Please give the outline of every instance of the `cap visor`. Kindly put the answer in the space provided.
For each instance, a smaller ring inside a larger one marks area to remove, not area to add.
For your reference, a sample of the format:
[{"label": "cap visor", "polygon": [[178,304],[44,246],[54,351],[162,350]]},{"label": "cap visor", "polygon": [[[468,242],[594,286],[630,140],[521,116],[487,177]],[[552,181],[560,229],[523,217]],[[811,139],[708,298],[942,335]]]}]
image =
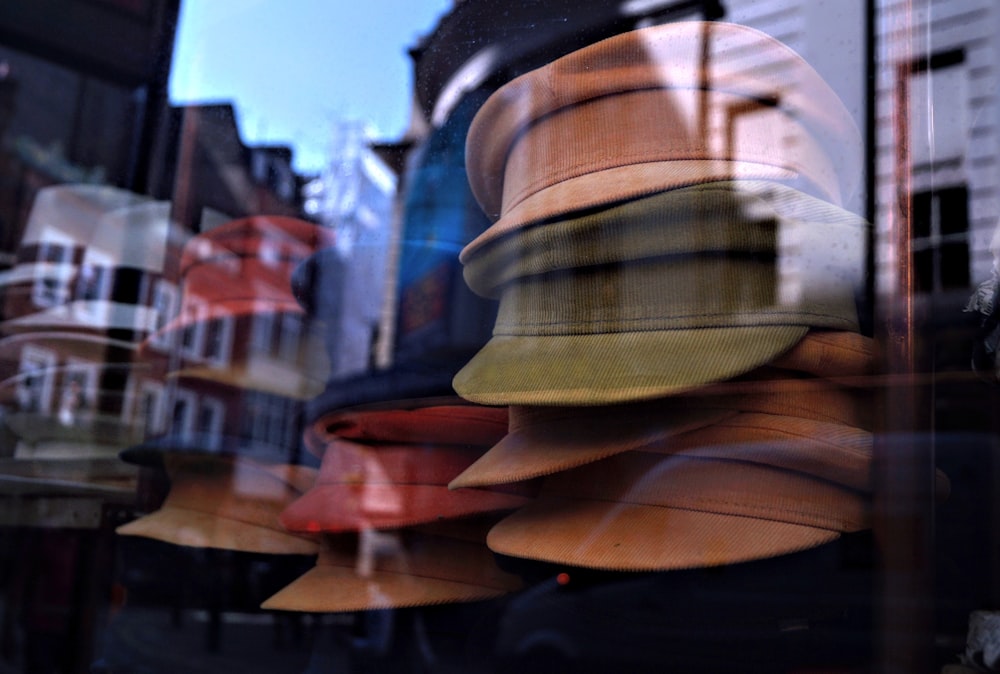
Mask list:
[{"label": "cap visor", "polygon": [[116,532],[121,535],[145,537],[187,547],[212,548],[274,554],[301,554],[306,555],[318,553],[319,547],[316,541],[273,529],[183,508],[169,506],[116,528]]},{"label": "cap visor", "polygon": [[43,280],[69,281],[79,272],[79,265],[70,263],[43,262],[42,261],[21,263],[10,269],[0,272],[0,287],[23,283],[28,283]]},{"label": "cap visor", "polygon": [[521,588],[521,579],[499,570],[482,537],[454,536],[409,529],[400,531],[392,537],[407,544],[376,554],[373,569],[365,571],[356,546],[345,546],[341,540],[336,543],[336,549],[324,548],[319,555],[317,566],[264,602],[262,608],[299,611],[330,612],[398,608],[487,600]]},{"label": "cap visor", "polygon": [[305,612],[337,612],[400,608],[487,600],[506,594],[506,590],[438,579],[413,577],[379,571],[368,578],[359,576],[355,571],[345,568],[317,566],[264,602],[261,608]]},{"label": "cap visor", "polygon": [[666,396],[737,376],[767,363],[799,342],[809,330],[802,326],[761,326],[756,327],[698,328],[694,329],[551,336],[494,336],[453,379],[454,388],[462,397],[481,404],[568,405],[599,405]]},{"label": "cap visor", "polygon": [[317,353],[316,361],[307,367],[297,366],[290,363],[247,363],[242,367],[236,363],[231,363],[224,367],[189,367],[169,372],[167,376],[171,378],[185,378],[217,383],[240,389],[259,391],[302,401],[310,400],[323,391],[329,369],[329,363],[324,354]]},{"label": "cap visor", "polygon": [[487,544],[495,552],[516,557],[604,570],[631,571],[671,570],[719,566],[779,556],[818,546],[839,538],[840,532],[815,527],[754,518],[664,507],[547,497],[543,497],[501,521],[488,533]]},{"label": "cap visor", "polygon": [[730,410],[702,409],[665,411],[661,409],[655,412],[658,422],[654,425],[646,421],[640,424],[628,423],[623,409],[621,418],[588,415],[587,410],[569,410],[573,422],[555,425],[529,425],[514,429],[452,481],[448,486],[453,489],[512,483],[527,480],[583,465],[623,452],[661,442],[670,437],[719,422],[736,414]]},{"label": "cap visor", "polygon": [[0,491],[7,495],[56,495],[60,496],[81,495],[101,496],[121,500],[136,496],[137,476],[135,467],[124,464],[116,458],[56,459],[32,459],[6,458],[0,459]]}]

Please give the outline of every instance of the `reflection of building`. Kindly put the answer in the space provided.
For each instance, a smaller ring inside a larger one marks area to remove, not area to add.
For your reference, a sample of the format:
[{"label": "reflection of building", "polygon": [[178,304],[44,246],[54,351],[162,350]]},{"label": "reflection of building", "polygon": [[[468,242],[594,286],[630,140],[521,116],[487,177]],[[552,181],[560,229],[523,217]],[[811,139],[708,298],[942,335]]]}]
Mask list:
[{"label": "reflection of building", "polygon": [[327,267],[313,272],[312,282],[323,287],[309,289],[309,294],[322,295],[322,319],[326,325],[332,377],[340,379],[363,372],[371,367],[386,288],[386,268],[397,179],[367,144],[366,132],[361,125],[345,122],[336,128],[330,150],[330,159],[318,177],[304,186],[305,208],[309,214],[335,233],[334,250],[312,264]]},{"label": "reflection of building", "polygon": [[[166,101],[166,85],[179,4],[178,0],[152,0],[143,3],[81,2],[66,0],[46,0],[41,2],[19,3],[15,11],[0,12],[0,67],[6,72],[2,108],[10,111],[0,143],[0,249],[9,251],[20,237],[20,227],[37,188],[59,182],[101,181],[143,193],[149,156],[147,151],[157,120]],[[17,89],[8,96],[11,81]]]},{"label": "reflection of building", "polygon": [[302,400],[201,378],[179,377],[166,381],[148,378],[137,381],[136,404],[132,411],[134,422],[140,429],[140,437],[155,438],[170,433],[182,438],[197,438],[206,452],[219,451],[233,437],[256,442],[275,448],[274,456],[284,452],[288,461],[297,460],[300,449]]},{"label": "reflection of building", "polygon": [[240,139],[232,106],[224,103],[173,108],[167,105],[167,82],[180,0],[153,0],[137,3],[48,0],[20,4],[16,11],[0,14],[0,267],[19,240],[36,190],[57,183],[105,183],[174,202],[174,219],[197,232],[202,209],[210,207],[233,216],[262,212],[299,215],[301,178],[292,171],[290,148],[277,146],[247,147]]},{"label": "reflection of building", "polygon": [[[1000,16],[995,3],[960,0],[928,0],[912,3],[882,0],[875,4],[886,20],[879,22],[878,42],[875,176],[877,215],[880,243],[876,259],[879,286],[884,290],[891,281],[898,246],[890,238],[891,229],[898,227],[908,201],[912,226],[911,261],[916,293],[941,297],[947,304],[964,303],[976,282],[990,278],[992,259],[988,245],[997,222],[998,144],[996,121],[1000,108],[996,102],[995,81],[1000,60],[992,48]],[[909,23],[909,31],[899,29]]]},{"label": "reflection of building", "polygon": [[258,216],[229,221],[189,238],[179,260],[179,292],[176,315],[147,338],[140,349],[140,361],[150,368],[134,379],[129,396],[140,403],[130,408],[136,423],[143,427],[146,440],[170,434],[186,437],[196,436],[209,445],[224,443],[224,436],[267,441],[276,447],[296,448],[301,401],[318,393],[330,371],[323,345],[323,326],[306,316],[292,294],[291,275],[298,265],[318,250],[328,250],[333,242],[332,230],[307,221],[279,216]]},{"label": "reflection of building", "polygon": [[234,216],[263,213],[298,216],[302,213],[300,195],[302,179],[291,170],[292,154],[290,148],[279,146],[246,146],[240,136],[233,106],[227,103],[169,107],[159,126],[151,155],[148,191],[155,196],[172,199],[175,205],[175,217],[181,222],[194,225],[202,208],[211,208]]}]

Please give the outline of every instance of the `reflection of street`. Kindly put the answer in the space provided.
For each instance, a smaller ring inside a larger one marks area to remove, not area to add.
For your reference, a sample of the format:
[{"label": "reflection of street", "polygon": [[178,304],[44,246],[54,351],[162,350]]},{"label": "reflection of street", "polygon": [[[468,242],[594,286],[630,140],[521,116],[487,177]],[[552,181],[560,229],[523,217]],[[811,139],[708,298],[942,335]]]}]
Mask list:
[{"label": "reflection of street", "polygon": [[[310,644],[321,624],[301,623],[276,615],[229,612],[214,617],[208,610],[187,610],[177,613],[179,618],[175,623],[168,608],[128,607],[110,626],[103,640],[103,647],[91,669],[94,674],[111,674],[140,672],[152,674],[241,672],[248,674],[266,674],[303,671],[308,663]],[[222,635],[218,648],[211,648],[208,636],[217,628]],[[213,624],[217,617],[222,625]]]}]

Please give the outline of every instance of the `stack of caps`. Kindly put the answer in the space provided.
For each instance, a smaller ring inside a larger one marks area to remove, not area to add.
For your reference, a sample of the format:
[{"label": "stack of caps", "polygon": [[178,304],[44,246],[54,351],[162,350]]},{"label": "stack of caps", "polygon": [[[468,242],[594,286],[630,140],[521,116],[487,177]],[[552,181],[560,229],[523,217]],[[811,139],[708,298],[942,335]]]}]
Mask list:
[{"label": "stack of caps", "polygon": [[287,217],[259,216],[232,221],[189,239],[179,265],[182,288],[181,307],[178,315],[142,344],[141,355],[166,377],[168,427],[159,433],[157,421],[147,413],[146,440],[120,453],[126,462],[165,468],[171,488],[161,509],[120,528],[118,533],[156,538],[178,544],[268,553],[307,554],[317,552],[315,537],[287,533],[278,522],[278,514],[313,482],[316,470],[301,464],[301,406],[324,382],[327,368],[318,327],[303,314],[290,289],[291,271],[318,248],[332,244],[332,232],[314,224]]},{"label": "stack of caps", "polygon": [[143,368],[133,359],[138,342],[163,320],[155,298],[165,282],[164,265],[182,232],[170,219],[168,202],[156,202],[112,187],[71,185],[45,188],[37,195],[18,253],[18,264],[0,278],[4,291],[5,319],[0,327],[5,336],[0,342],[0,395],[6,407],[5,423],[17,438],[12,461],[2,469],[10,477],[12,489],[49,490],[108,488],[132,492],[135,471],[125,471],[115,455],[122,446],[139,439],[129,411],[134,380]]},{"label": "stack of caps", "polygon": [[537,500],[498,524],[488,535],[491,549],[515,557],[610,570],[659,570],[723,565],[803,550],[870,526],[871,433],[866,390],[850,386],[871,369],[871,341],[858,334],[854,298],[862,278],[866,222],[839,207],[857,172],[857,132],[846,109],[815,71],[790,49],[756,30],[724,23],[682,21],[623,34],[570,54],[501,88],[484,104],[470,128],[467,161],[472,190],[495,223],[461,252],[471,289],[501,302],[492,340],[454,377],[455,391],[478,404],[510,405],[511,434],[450,484],[454,487],[484,486],[548,475]]},{"label": "stack of caps", "polygon": [[316,484],[282,513],[281,522],[292,532],[324,534],[317,566],[262,604],[267,609],[331,612],[405,607],[481,600],[496,597],[520,587],[518,579],[499,570],[485,544],[486,533],[497,517],[491,515],[527,504],[532,485],[450,491],[446,484],[507,433],[507,410],[469,405],[453,398],[398,403],[327,413],[306,429],[306,446],[323,459]]}]

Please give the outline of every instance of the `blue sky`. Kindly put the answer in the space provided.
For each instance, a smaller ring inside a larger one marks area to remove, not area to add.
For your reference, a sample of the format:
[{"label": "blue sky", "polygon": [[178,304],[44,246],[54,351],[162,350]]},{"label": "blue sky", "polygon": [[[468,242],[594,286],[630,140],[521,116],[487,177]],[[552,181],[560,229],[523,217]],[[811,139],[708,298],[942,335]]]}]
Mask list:
[{"label": "blue sky", "polygon": [[396,140],[407,127],[412,86],[411,63],[406,51],[430,31],[451,5],[451,0],[183,0],[169,86],[171,103],[234,101],[244,143],[287,143],[295,149],[295,168],[310,173],[321,167],[329,145],[331,126],[340,119],[370,122],[375,139]]}]

